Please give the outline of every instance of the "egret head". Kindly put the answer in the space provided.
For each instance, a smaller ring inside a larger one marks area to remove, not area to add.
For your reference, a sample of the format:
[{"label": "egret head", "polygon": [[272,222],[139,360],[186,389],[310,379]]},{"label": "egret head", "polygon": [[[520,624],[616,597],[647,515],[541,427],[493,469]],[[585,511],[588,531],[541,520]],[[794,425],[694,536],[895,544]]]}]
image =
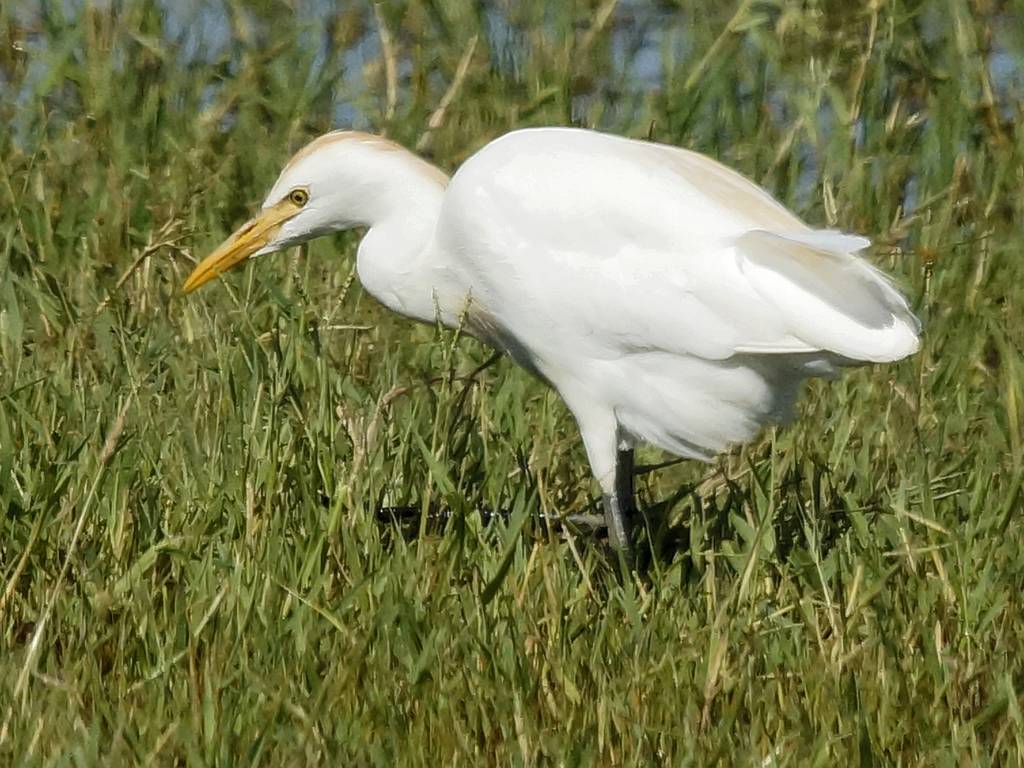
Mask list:
[{"label": "egret head", "polygon": [[397,144],[373,135],[350,131],[334,131],[318,138],[297,152],[285,167],[269,192],[259,213],[233,233],[228,239],[197,265],[184,284],[183,291],[188,293],[249,258],[278,251],[329,233],[371,224],[378,212],[381,179],[387,177],[390,166],[408,162],[410,154]]}]

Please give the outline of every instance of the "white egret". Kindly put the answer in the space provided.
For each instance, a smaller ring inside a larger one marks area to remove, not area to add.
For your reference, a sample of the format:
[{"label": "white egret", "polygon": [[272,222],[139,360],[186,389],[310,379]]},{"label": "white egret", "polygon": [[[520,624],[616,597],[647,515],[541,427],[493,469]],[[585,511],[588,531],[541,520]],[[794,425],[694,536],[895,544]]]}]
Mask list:
[{"label": "white egret", "polygon": [[270,253],[332,232],[357,227],[368,229],[357,250],[357,270],[364,287],[389,309],[419,321],[460,324],[554,386],[576,418],[593,473],[601,488],[610,541],[629,557],[633,514],[633,446],[641,440],[680,456],[706,460],[731,445],[751,440],[763,425],[788,419],[803,379],[835,373],[837,366],[899,360],[918,350],[920,325],[905,299],[883,274],[857,255],[870,241],[835,231],[812,229],[757,185],[714,160],[691,151],[579,129],[543,128],[514,131],[490,143],[467,160],[452,178],[390,140],[359,132],[336,131],[312,141],[290,160],[268,194],[261,211],[197,266],[183,286],[187,293],[249,257]]}]

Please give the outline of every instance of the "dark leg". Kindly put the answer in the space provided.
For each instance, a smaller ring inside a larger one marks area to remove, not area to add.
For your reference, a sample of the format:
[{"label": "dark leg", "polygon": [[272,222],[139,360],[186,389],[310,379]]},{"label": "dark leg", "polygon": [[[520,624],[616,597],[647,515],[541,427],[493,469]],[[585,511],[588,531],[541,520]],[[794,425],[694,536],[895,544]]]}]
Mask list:
[{"label": "dark leg", "polygon": [[631,520],[636,507],[633,498],[633,450],[621,450],[623,439],[614,412],[597,409],[592,402],[583,401],[582,408],[574,407],[571,392],[559,390],[576,417],[585,446],[593,475],[600,485],[603,499],[604,515],[610,545],[618,552],[626,565],[632,567],[634,560]]},{"label": "dark leg", "polygon": [[621,553],[626,563],[631,566],[634,562],[634,548],[632,532],[636,509],[634,493],[634,456],[632,450],[618,450],[615,472],[614,493],[603,495],[605,516],[609,539],[611,546]]},{"label": "dark leg", "polygon": [[631,448],[627,450],[619,450],[617,454],[616,477],[616,495],[620,500],[625,514],[631,521],[637,511],[634,486],[634,452]]}]

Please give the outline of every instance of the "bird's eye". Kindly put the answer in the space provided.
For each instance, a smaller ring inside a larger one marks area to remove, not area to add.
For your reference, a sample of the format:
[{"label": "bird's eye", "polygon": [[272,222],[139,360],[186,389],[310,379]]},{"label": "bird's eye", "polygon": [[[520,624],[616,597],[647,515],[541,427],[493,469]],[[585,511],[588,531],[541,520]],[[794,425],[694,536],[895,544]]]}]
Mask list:
[{"label": "bird's eye", "polygon": [[298,207],[302,207],[306,205],[309,199],[309,194],[307,190],[303,188],[296,188],[291,191],[288,197],[289,201]]}]

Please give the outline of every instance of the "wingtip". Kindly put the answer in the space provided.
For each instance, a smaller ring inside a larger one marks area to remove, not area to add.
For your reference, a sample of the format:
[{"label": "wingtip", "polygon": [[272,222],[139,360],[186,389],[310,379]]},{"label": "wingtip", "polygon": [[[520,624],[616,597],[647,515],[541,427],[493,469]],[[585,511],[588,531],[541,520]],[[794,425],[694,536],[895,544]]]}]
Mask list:
[{"label": "wingtip", "polygon": [[890,328],[893,336],[887,350],[874,361],[876,362],[896,362],[914,355],[920,350],[922,342],[919,321],[914,317],[912,322],[905,319],[897,319]]}]

